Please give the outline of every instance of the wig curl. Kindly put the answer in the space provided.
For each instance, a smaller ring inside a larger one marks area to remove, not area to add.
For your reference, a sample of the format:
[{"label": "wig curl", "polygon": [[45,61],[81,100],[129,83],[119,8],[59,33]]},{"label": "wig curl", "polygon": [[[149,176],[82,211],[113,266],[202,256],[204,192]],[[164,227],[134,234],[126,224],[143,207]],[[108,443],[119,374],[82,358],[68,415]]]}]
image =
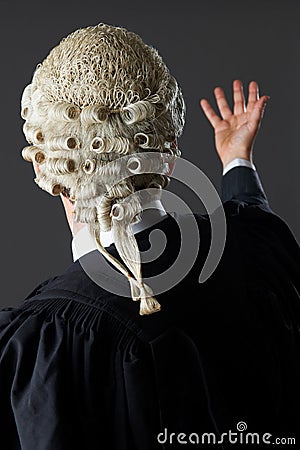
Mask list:
[{"label": "wig curl", "polygon": [[[139,36],[123,28],[100,24],[77,30],[63,39],[36,68],[31,82],[24,90],[21,103],[21,115],[25,122],[23,129],[29,145],[22,152],[23,159],[39,165],[40,170],[35,180],[38,186],[54,196],[67,192],[71,200],[75,202],[74,221],[87,223],[101,253],[127,277],[130,284],[132,299],[141,301],[140,314],[150,314],[161,309],[150,287],[142,281],[140,253],[130,225],[140,220],[142,212],[141,202],[135,192],[155,186],[159,192],[168,185],[169,177],[156,172],[156,164],[147,158],[147,151],[166,152],[178,157],[180,152],[174,143],[182,133],[185,116],[185,106],[180,88],[156,50],[145,44]],[[116,248],[124,264],[115,259],[102,245],[99,231],[105,231],[113,229]],[[133,175],[115,183],[119,170],[117,162],[124,155],[132,155],[127,164]],[[144,169],[153,170],[153,173],[143,173]]]}]

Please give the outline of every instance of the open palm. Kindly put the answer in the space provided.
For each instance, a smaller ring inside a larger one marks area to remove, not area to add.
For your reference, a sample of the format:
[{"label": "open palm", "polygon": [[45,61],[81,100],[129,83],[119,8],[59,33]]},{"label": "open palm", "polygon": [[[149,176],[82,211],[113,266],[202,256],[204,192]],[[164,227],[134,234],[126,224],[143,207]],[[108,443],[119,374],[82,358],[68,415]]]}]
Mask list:
[{"label": "open palm", "polygon": [[261,122],[265,105],[269,97],[265,96],[259,97],[259,92],[257,83],[253,80],[249,85],[249,91],[247,107],[245,105],[245,101],[243,92],[242,83],[238,80],[234,80],[233,85],[234,107],[232,112],[227,103],[223,90],[219,87],[215,88],[214,93],[221,117],[218,116],[210,104],[206,99],[201,99],[201,106],[204,112],[214,129],[215,133],[215,142],[217,151],[224,166],[237,157],[244,158],[251,161],[253,144]]}]

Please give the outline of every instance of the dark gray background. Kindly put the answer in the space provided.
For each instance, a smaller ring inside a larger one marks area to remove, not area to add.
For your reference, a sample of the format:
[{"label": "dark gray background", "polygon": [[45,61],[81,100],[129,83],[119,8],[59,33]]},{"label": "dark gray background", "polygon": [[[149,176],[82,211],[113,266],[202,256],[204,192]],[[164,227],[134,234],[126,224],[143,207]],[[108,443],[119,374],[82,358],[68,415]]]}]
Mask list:
[{"label": "dark gray background", "polygon": [[[23,122],[19,115],[21,93],[30,80],[35,67],[62,38],[77,28],[104,22],[125,27],[140,34],[144,41],[158,48],[170,69],[182,87],[187,105],[187,123],[180,145],[183,156],[197,165],[208,175],[219,191],[221,178],[221,166],[214,148],[213,133],[199,106],[200,97],[213,98],[212,92],[215,85],[223,85],[231,103],[231,84],[233,79],[240,78],[246,86],[253,78],[259,82],[262,93],[272,96],[265,114],[262,128],[256,142],[254,159],[274,211],[286,220],[298,240],[300,236],[299,182],[299,81],[300,7],[298,1],[219,1],[215,0],[193,1],[165,1],[103,0],[61,1],[19,2],[8,0],[0,1],[1,67],[1,166],[2,217],[1,224],[2,260],[2,305],[16,305],[41,281],[64,270],[72,262],[70,246],[71,237],[60,200],[39,189],[33,181],[34,175],[31,165],[21,158],[20,151],[27,144],[21,130]],[[202,205],[185,189],[173,183],[173,192],[180,192],[194,210],[202,210]]]}]

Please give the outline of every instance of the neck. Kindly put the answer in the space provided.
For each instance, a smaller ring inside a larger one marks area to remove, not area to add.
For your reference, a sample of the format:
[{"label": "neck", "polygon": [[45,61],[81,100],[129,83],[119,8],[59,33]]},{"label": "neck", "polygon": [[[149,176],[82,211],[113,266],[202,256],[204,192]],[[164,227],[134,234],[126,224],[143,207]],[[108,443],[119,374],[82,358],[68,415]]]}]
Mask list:
[{"label": "neck", "polygon": [[[158,222],[167,215],[167,214],[161,202],[161,200],[154,196],[152,198],[148,196],[141,196],[141,203],[143,210],[141,216],[141,220],[137,223],[131,225],[133,233],[137,233],[143,229],[151,226]],[[73,237],[83,228],[88,226],[84,223],[73,222],[73,217],[72,213],[68,214],[67,210],[67,215]],[[102,232],[104,237],[106,233],[109,236],[110,231],[108,232]]]},{"label": "neck", "polygon": [[[157,223],[167,216],[167,214],[160,200],[156,199],[142,203],[143,209],[141,219],[140,221],[136,223],[131,225],[131,228],[134,234],[135,234],[147,228],[148,228]],[[110,245],[110,243],[114,242],[114,238],[112,230],[104,232],[101,230],[100,235],[101,240],[105,246]]]},{"label": "neck", "polygon": [[[162,220],[166,218],[167,214],[160,200],[154,200],[142,206],[144,207],[141,220],[137,223],[131,225],[133,233],[135,234],[154,225]],[[95,241],[89,231],[87,224],[82,224],[83,226],[73,238],[72,243],[73,259],[74,261],[89,252],[97,248]],[[104,247],[107,247],[114,243],[114,237],[112,231],[105,232],[100,232],[100,240]]]},{"label": "neck", "polygon": [[133,233],[137,233],[143,229],[150,227],[161,220],[161,219],[167,215],[167,214],[160,200],[153,200],[142,206],[145,208],[142,213],[142,218],[138,223],[131,225]]}]

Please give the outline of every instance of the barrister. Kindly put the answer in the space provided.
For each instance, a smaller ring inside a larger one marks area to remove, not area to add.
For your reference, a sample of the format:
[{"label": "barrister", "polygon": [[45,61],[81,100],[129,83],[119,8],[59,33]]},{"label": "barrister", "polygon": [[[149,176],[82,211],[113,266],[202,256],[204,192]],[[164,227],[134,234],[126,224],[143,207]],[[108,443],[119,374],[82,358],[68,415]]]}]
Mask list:
[{"label": "barrister", "polygon": [[[73,236],[73,263],[61,274],[56,274],[36,287],[18,307],[3,309],[0,313],[0,428],[1,448],[12,450],[114,449],[125,450],[163,448],[157,438],[160,433],[214,433],[219,436],[243,420],[251,431],[295,435],[299,423],[296,408],[299,403],[299,324],[300,254],[298,246],[286,223],[271,210],[252,159],[253,145],[268,97],[260,97],[256,82],[249,83],[248,103],[245,108],[241,81],[234,81],[234,111],[229,110],[222,88],[216,88],[215,93],[221,117],[216,114],[205,99],[200,104],[215,130],[216,148],[223,165],[222,196],[228,230],[224,253],[214,273],[205,283],[198,284],[198,276],[209,249],[211,239],[209,217],[194,213],[202,238],[196,262],[185,278],[164,293],[156,295],[142,278],[167,270],[180,252],[180,231],[174,217],[165,211],[158,194],[141,215],[143,206],[133,194],[140,190],[167,188],[172,172],[135,175],[112,186],[117,170],[106,170],[107,163],[132,154],[142,163],[151,150],[179,158],[178,140],[184,125],[185,108],[181,90],[156,51],[127,30],[102,24],[78,30],[65,38],[38,67],[22,98],[22,116],[25,120],[24,131],[29,144],[22,156],[33,163],[38,186],[62,199]],[[122,273],[130,289],[131,298],[119,296],[95,283],[83,268],[83,263],[105,278],[104,257],[109,267]],[[166,248],[156,261],[141,263],[136,254],[149,248],[149,233],[160,229],[167,238]]]}]

